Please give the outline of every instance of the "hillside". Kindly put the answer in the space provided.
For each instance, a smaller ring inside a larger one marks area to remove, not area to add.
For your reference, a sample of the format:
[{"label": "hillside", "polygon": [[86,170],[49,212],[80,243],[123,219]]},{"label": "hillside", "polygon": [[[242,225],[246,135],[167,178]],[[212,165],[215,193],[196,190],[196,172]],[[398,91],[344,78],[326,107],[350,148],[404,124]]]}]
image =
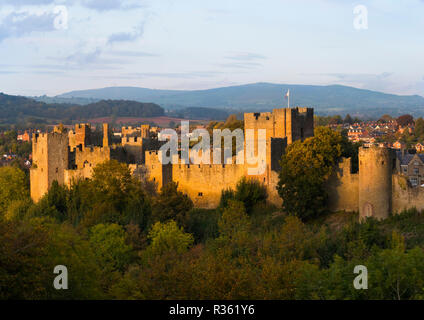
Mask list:
[{"label": "hillside", "polygon": [[43,120],[80,120],[103,117],[155,117],[164,115],[164,110],[159,105],[152,103],[143,103],[125,100],[104,100],[86,105],[64,104],[48,104],[24,97],[8,95],[0,93],[0,115],[1,123],[16,123],[24,121],[43,122]]},{"label": "hillside", "polygon": [[378,117],[385,113],[397,116],[406,113],[410,113],[415,116],[424,116],[424,98],[418,95],[410,96],[402,96],[338,85],[323,86],[257,83],[245,85],[225,87],[206,90],[185,91],[181,90],[156,90],[132,87],[112,87],[92,90],[74,91],[60,95],[54,98],[69,99],[129,99],[137,101],[147,101],[159,104],[167,109],[183,109],[189,107],[201,107],[223,109],[235,111],[267,111],[273,108],[285,106],[284,94],[290,89],[291,95],[291,105],[314,107],[317,114],[339,114],[343,115],[347,113],[362,117]]}]

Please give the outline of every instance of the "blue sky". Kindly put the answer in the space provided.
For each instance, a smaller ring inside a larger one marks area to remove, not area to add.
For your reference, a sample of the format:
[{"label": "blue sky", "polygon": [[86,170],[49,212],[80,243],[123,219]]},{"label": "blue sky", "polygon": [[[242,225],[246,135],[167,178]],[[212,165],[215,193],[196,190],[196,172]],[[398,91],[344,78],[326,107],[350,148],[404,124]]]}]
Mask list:
[{"label": "blue sky", "polygon": [[[305,84],[341,84],[398,94],[424,94],[424,0],[366,0],[362,1],[334,0],[121,0],[0,0],[0,91],[11,94],[32,95],[54,95],[73,90],[88,89],[110,86],[134,86],[163,89],[201,89],[258,82]],[[364,5],[368,11],[368,29],[356,30],[353,23],[355,16],[353,10],[357,5]],[[64,7],[68,17],[66,25],[62,24]]]}]

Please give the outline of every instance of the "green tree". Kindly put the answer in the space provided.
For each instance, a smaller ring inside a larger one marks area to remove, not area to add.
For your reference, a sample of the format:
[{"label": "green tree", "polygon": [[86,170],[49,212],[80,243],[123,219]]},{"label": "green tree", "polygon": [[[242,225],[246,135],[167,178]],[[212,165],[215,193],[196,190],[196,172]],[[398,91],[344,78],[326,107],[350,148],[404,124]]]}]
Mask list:
[{"label": "green tree", "polygon": [[29,188],[25,174],[23,171],[15,167],[10,167],[6,166],[0,168],[0,213],[5,213],[5,212],[12,201],[25,199],[29,197]]},{"label": "green tree", "polygon": [[319,127],[315,129],[315,136],[307,139],[303,142],[297,141],[290,145],[287,150],[281,161],[282,169],[279,176],[279,182],[277,187],[279,194],[283,200],[283,209],[290,214],[295,215],[303,219],[309,218],[325,213],[328,196],[324,188],[324,183],[330,176],[335,166],[340,158],[343,154],[343,147],[344,139],[341,134],[325,127]]},{"label": "green tree", "polygon": [[236,186],[235,191],[230,188],[222,191],[221,195],[220,204],[219,208],[224,208],[228,205],[228,201],[233,200],[241,201],[244,205],[246,210],[250,215],[254,206],[261,204],[265,204],[268,195],[265,186],[261,184],[258,180],[249,178],[243,177],[238,182]]},{"label": "green tree", "polygon": [[170,220],[174,220],[181,226],[186,226],[187,216],[188,212],[193,208],[193,203],[189,197],[185,194],[178,190],[178,184],[174,182],[170,182],[162,187],[161,191],[155,200],[154,199],[152,214],[154,222],[165,222]]},{"label": "green tree", "polygon": [[115,224],[98,224],[90,229],[89,241],[92,247],[95,251],[98,263],[108,271],[117,271],[115,270],[123,271],[125,268],[131,261],[133,257],[132,247],[126,244],[126,233],[122,226]]},{"label": "green tree", "polygon": [[[84,201],[82,205],[86,207],[87,213],[84,217],[84,223],[87,225],[93,225],[99,223],[117,223],[122,225],[126,225],[130,223],[137,223],[144,230],[149,223],[151,215],[151,209],[150,200],[143,188],[140,180],[132,175],[127,165],[114,160],[110,160],[96,166],[93,170],[93,177],[89,185],[82,185],[82,191],[87,193],[89,196],[79,193],[79,199]],[[73,202],[72,207],[78,207],[81,203]],[[74,189],[76,193],[79,190]]]},{"label": "green tree", "polygon": [[148,235],[149,240],[150,239],[151,243],[147,250],[148,255],[161,255],[167,252],[174,252],[178,254],[181,254],[187,251],[194,243],[194,239],[192,235],[183,231],[183,229],[178,227],[175,221],[172,220],[166,223],[156,222],[152,227]]},{"label": "green tree", "polygon": [[250,227],[250,221],[245,208],[242,202],[238,201],[230,200],[227,207],[224,209],[221,217],[218,221],[218,225],[220,236],[228,239],[232,239],[239,232],[247,232]]},{"label": "green tree", "polygon": [[415,121],[415,123],[414,134],[417,140],[421,141],[424,137],[424,119],[421,117]]}]

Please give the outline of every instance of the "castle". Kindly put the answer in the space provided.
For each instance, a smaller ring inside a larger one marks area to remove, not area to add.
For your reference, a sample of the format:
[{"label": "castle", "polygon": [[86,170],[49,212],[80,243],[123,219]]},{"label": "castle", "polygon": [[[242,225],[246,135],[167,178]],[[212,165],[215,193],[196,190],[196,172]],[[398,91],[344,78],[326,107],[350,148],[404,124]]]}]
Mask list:
[{"label": "castle", "polygon": [[[149,133],[149,126],[122,128],[120,143],[114,143],[107,123],[103,125],[103,137],[96,136],[92,131],[89,124],[77,124],[73,130],[68,131],[58,126],[50,133],[35,134],[33,138],[33,165],[30,171],[31,191],[31,196],[34,201],[38,201],[48,190],[54,180],[69,187],[77,179],[90,178],[94,167],[98,164],[110,159],[114,159],[129,164],[131,171],[136,172],[140,168],[144,168],[149,178],[157,184],[159,188],[171,181],[177,182],[180,189],[192,199],[196,207],[211,208],[218,206],[222,190],[228,188],[234,188],[239,180],[246,175],[250,165],[230,164],[162,164],[160,147],[162,143]],[[281,201],[276,189],[278,180],[279,162],[285,150],[287,144],[313,136],[313,109],[307,108],[289,108],[284,109],[275,109],[271,112],[257,113],[245,113],[244,118],[245,129],[253,129],[256,139],[258,129],[265,129],[266,133],[265,141],[266,145],[266,168],[263,174],[254,177],[263,183],[267,188],[270,202],[279,205]]]},{"label": "castle", "polygon": [[[33,138],[33,165],[30,171],[31,197],[36,202],[47,192],[53,181],[69,186],[78,179],[91,178],[94,166],[107,160],[114,159],[128,164],[132,172],[145,172],[148,179],[155,182],[159,188],[172,181],[177,182],[180,190],[187,194],[197,208],[216,208],[219,204],[222,190],[235,187],[240,179],[248,175],[249,164],[200,164],[184,163],[162,164],[160,146],[164,143],[158,140],[147,125],[136,128],[122,128],[120,142],[111,134],[108,124],[103,124],[103,136],[96,135],[88,124],[77,124],[73,130],[68,131],[59,125],[50,133],[35,134]],[[361,218],[371,216],[378,218],[385,218],[392,212],[397,212],[413,206],[424,210],[424,190],[413,188],[405,177],[400,172],[400,160],[393,149],[372,147],[359,149],[359,173],[352,172],[351,159],[343,159],[328,182],[329,204],[331,210],[359,211]],[[278,174],[281,169],[279,162],[287,146],[295,141],[314,136],[313,108],[276,108],[272,112],[244,113],[244,130],[252,129],[256,140],[259,129],[265,129],[266,157],[266,167],[263,173],[251,177],[261,182],[267,189],[269,202],[280,207],[282,201],[277,192]]]}]

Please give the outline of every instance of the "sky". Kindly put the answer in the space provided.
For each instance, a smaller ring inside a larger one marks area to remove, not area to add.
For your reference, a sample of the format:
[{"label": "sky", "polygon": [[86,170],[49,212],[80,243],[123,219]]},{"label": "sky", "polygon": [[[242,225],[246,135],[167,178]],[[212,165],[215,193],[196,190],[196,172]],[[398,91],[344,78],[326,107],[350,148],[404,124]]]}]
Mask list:
[{"label": "sky", "polygon": [[417,94],[424,96],[424,0],[262,0],[6,0],[0,0],[0,92],[22,95],[55,95],[74,90],[91,89],[112,86],[132,86],[159,89],[175,89],[194,90],[261,82],[322,85],[339,84],[403,95]]}]

